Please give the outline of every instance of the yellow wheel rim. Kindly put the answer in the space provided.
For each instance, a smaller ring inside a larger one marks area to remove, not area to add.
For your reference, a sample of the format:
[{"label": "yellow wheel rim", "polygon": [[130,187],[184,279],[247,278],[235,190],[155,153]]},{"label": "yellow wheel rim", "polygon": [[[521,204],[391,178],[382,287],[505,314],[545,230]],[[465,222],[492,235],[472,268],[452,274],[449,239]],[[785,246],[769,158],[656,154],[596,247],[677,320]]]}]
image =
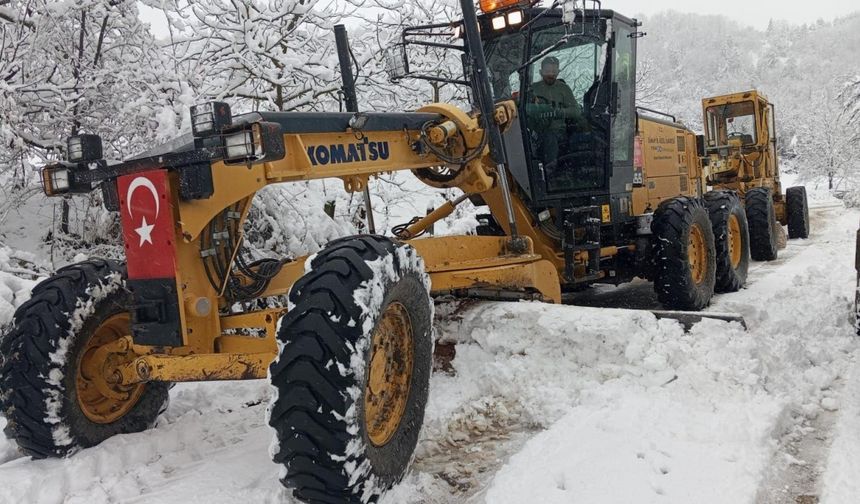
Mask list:
[{"label": "yellow wheel rim", "polygon": [[696,284],[700,284],[704,281],[707,268],[707,252],[705,244],[704,234],[698,224],[694,224],[690,227],[688,250],[688,259],[693,280]]},{"label": "yellow wheel rim", "polygon": [[742,255],[742,236],[738,218],[733,214],[729,216],[728,225],[728,246],[732,269],[737,269],[741,261]]},{"label": "yellow wheel rim", "polygon": [[112,423],[127,414],[139,400],[144,390],[145,384],[126,386],[109,383],[106,372],[119,364],[131,361],[135,356],[130,353],[109,353],[99,350],[106,345],[113,344],[130,334],[130,318],[127,313],[115,314],[104,321],[90,337],[78,361],[76,380],[76,389],[78,404],[87,418],[95,423],[104,424]]},{"label": "yellow wheel rim", "polygon": [[364,402],[365,426],[369,439],[374,446],[382,446],[389,442],[398,428],[405,412],[409,396],[413,366],[413,338],[411,320],[406,309],[401,303],[393,302],[386,308],[372,336],[371,355]]}]

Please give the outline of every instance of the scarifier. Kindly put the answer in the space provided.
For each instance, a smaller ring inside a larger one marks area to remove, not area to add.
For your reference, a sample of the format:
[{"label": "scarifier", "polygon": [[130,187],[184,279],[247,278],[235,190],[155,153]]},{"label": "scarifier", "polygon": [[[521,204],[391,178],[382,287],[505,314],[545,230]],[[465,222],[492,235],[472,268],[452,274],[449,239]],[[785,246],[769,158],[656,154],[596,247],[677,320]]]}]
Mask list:
[{"label": "scarifier", "polygon": [[[99,137],[86,134],[69,139],[68,161],[43,168],[44,191],[52,197],[101,190],[106,207],[120,213],[127,261],[90,260],[64,268],[36,287],[0,344],[0,405],[8,423],[6,433],[25,452],[36,457],[66,456],[118,434],[149,429],[167,403],[170,382],[269,378],[274,391],[267,422],[276,430],[273,459],[283,466],[282,482],[305,502],[368,502],[401,479],[412,457],[424,416],[432,357],[433,297],[444,295],[488,299],[533,299],[559,303],[563,293],[594,283],[622,283],[637,277],[653,280],[658,297],[667,309],[698,310],[707,306],[716,287],[737,288],[745,275],[746,240],[727,242],[725,236],[746,232],[746,218],[731,205],[710,205],[695,135],[668,115],[634,107],[638,22],[592,3],[564,1],[559,8],[539,9],[525,1],[483,0],[479,17],[471,0],[462,0],[463,19],[455,23],[409,28],[388,54],[394,78],[421,77],[409,64],[409,48],[431,48],[462,52],[465,78],[448,80],[469,87],[475,103],[471,113],[445,103],[430,104],[415,112],[357,112],[345,33],[336,36],[350,113],[252,113],[233,117],[227,103],[209,103],[192,108],[193,134],[116,165],[104,162]],[[255,193],[266,185],[326,178],[341,178],[347,191],[363,192],[373,174],[407,169],[432,187],[462,189],[463,196],[397,229],[396,238],[367,234],[335,240],[316,255],[295,260],[251,259],[243,248],[243,226]],[[416,238],[466,199],[488,209],[478,235]],[[269,301],[288,295],[286,308]],[[734,203],[731,194],[710,195]]]},{"label": "scarifier", "polygon": [[742,196],[749,226],[750,251],[753,260],[768,261],[777,259],[779,246],[784,246],[783,226],[788,226],[788,238],[808,239],[810,227],[806,189],[802,186],[790,187],[783,195],[780,179],[775,128],[775,106],[760,92],[754,90],[703,99],[705,157],[703,163],[709,175],[707,182],[717,190],[732,191]]}]

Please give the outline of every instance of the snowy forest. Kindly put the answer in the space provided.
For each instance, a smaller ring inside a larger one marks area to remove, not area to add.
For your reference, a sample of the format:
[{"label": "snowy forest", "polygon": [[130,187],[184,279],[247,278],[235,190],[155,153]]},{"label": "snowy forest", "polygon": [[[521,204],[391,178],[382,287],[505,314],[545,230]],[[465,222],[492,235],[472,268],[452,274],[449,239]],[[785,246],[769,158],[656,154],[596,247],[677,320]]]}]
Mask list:
[{"label": "snowy forest", "polygon": [[[46,202],[39,188],[38,167],[64,155],[66,137],[78,133],[97,133],[103,138],[108,157],[121,160],[189,130],[189,106],[210,99],[227,100],[236,112],[255,110],[328,111],[343,109],[332,27],[341,22],[348,26],[358,69],[359,102],[363,110],[411,110],[434,100],[452,100],[466,107],[465,90],[410,80],[391,85],[383,71],[382,53],[405,25],[456,19],[456,2],[447,0],[393,2],[388,0],[321,2],[308,0],[163,2],[4,0],[0,6],[0,242],[31,250],[61,240],[66,261],[82,249],[110,256],[118,240],[117,218],[101,210],[99,195]],[[860,157],[860,80],[856,48],[860,46],[860,15],[800,26],[772,21],[766,31],[758,31],[723,17],[668,12],[642,19],[647,36],[639,41],[638,104],[667,111],[698,132],[701,128],[701,97],[756,88],[776,103],[780,153],[787,168],[850,197],[857,186],[855,163]],[[314,251],[331,238],[361,229],[360,198],[343,191],[338,182],[314,182],[295,187],[269,187],[257,200],[254,211],[261,216],[247,235],[255,247],[290,256]],[[408,208],[415,191],[427,192],[404,174],[383,176],[373,183],[374,207],[383,228],[390,228],[392,215],[424,212],[425,208]],[[141,8],[165,17],[170,36],[158,39],[140,17]],[[16,239],[13,231],[34,218],[40,222],[40,235]],[[459,68],[440,64],[438,59],[425,58],[421,65],[440,75],[452,75]],[[326,202],[335,202],[334,219],[327,219],[323,211]],[[449,194],[420,197],[439,203]]]}]

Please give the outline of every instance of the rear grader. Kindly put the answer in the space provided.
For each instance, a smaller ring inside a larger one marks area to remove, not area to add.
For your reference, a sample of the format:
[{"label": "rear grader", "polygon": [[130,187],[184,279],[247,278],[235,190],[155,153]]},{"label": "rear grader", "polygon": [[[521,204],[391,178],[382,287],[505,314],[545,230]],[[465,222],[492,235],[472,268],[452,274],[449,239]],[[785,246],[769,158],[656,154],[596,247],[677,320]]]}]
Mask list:
[{"label": "rear grader", "polygon": [[751,257],[759,261],[771,261],[777,258],[783,224],[788,227],[788,237],[805,239],[809,237],[810,225],[806,190],[804,186],[790,187],[783,196],[780,179],[775,128],[775,107],[759,91],[750,91],[703,99],[703,108],[705,131],[705,168],[709,175],[707,183],[714,188],[734,191],[743,197],[748,220]]},{"label": "rear grader", "polygon": [[[283,466],[282,482],[305,502],[371,502],[403,476],[416,446],[427,399],[433,347],[433,297],[444,295],[491,299],[534,299],[559,303],[563,292],[598,282],[619,283],[638,277],[652,280],[660,301],[670,309],[697,310],[707,306],[715,290],[736,291],[744,282],[748,260],[745,214],[735,191],[706,192],[708,176],[702,169],[696,136],[669,116],[634,107],[638,21],[584,2],[563,1],[561,8],[539,9],[518,0],[482,0],[480,16],[471,0],[462,0],[463,19],[457,23],[409,28],[391,53],[393,77],[409,76],[408,46],[443,48],[462,52],[466,77],[456,83],[470,86],[475,108],[470,113],[440,102],[410,113],[252,113],[233,117],[226,103],[209,103],[192,108],[193,135],[116,165],[105,162],[97,135],[71,137],[66,160],[43,168],[44,190],[49,197],[102,190],[105,205],[120,214],[127,261],[91,260],[67,266],[36,286],[0,343],[0,407],[8,422],[5,433],[33,457],[65,457],[117,434],[146,430],[167,404],[169,384],[177,382],[268,378],[275,392],[266,414],[275,434],[273,461]],[[295,260],[251,259],[243,246],[243,226],[255,193],[266,185],[325,178],[341,178],[347,191],[363,191],[373,174],[408,169],[431,187],[462,189],[464,196],[398,229],[397,236],[362,235],[335,240],[316,255]],[[490,210],[480,235],[420,238],[422,232],[467,199]],[[339,43],[346,94],[354,97],[347,46]],[[452,27],[459,35],[441,42],[433,38]],[[288,295],[286,308],[266,301]]]}]

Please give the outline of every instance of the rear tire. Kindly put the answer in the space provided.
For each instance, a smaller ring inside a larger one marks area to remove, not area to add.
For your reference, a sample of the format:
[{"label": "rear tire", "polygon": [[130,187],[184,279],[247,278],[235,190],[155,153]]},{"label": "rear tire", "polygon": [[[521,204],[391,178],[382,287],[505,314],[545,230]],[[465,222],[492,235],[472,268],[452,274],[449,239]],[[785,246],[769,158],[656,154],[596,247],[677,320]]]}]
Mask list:
[{"label": "rear tire", "polygon": [[745,197],[745,208],[749,227],[750,249],[752,259],[758,261],[771,261],[778,258],[778,242],[774,204],[771,189],[760,187],[748,190]]},{"label": "rear tire", "polygon": [[810,228],[810,224],[807,195],[805,186],[789,187],[786,192],[786,208],[789,239],[808,239]]},{"label": "rear tire", "polygon": [[[67,456],[80,449],[96,445],[117,434],[139,432],[153,426],[159,414],[167,408],[169,384],[153,382],[132,387],[127,401],[112,401],[96,393],[91,385],[81,389],[78,380],[82,361],[89,348],[90,340],[107,330],[107,337],[127,335],[126,328],[131,296],[124,288],[125,268],[117,262],[101,260],[91,260],[62,268],[52,277],[38,284],[33,290],[31,299],[16,310],[12,327],[0,344],[0,407],[8,422],[4,432],[8,438],[14,439],[21,451],[36,458]],[[96,422],[92,416],[98,413],[105,417]]]},{"label": "rear tire", "polygon": [[745,211],[737,194],[733,191],[711,191],[704,196],[709,215],[715,240],[716,266],[716,273],[715,292],[724,293],[737,291],[744,286],[747,278],[750,259],[750,248],[748,224]]},{"label": "rear tire", "polygon": [[413,247],[376,236],[362,236],[337,240],[309,261],[310,271],[295,283],[290,293],[290,311],[283,317],[278,337],[280,352],[268,371],[275,394],[269,407],[269,423],[276,431],[272,455],[275,462],[285,467],[281,481],[301,500],[312,503],[356,503],[376,500],[380,494],[402,479],[414,454],[427,400],[433,352],[432,325],[433,307],[429,294],[429,283],[421,259]]},{"label": "rear tire", "polygon": [[678,197],[661,203],[654,215],[652,226],[654,241],[655,275],[654,288],[659,301],[668,309],[683,310],[701,310],[709,304],[714,292],[716,270],[714,236],[707,211],[700,200],[686,197]]}]

